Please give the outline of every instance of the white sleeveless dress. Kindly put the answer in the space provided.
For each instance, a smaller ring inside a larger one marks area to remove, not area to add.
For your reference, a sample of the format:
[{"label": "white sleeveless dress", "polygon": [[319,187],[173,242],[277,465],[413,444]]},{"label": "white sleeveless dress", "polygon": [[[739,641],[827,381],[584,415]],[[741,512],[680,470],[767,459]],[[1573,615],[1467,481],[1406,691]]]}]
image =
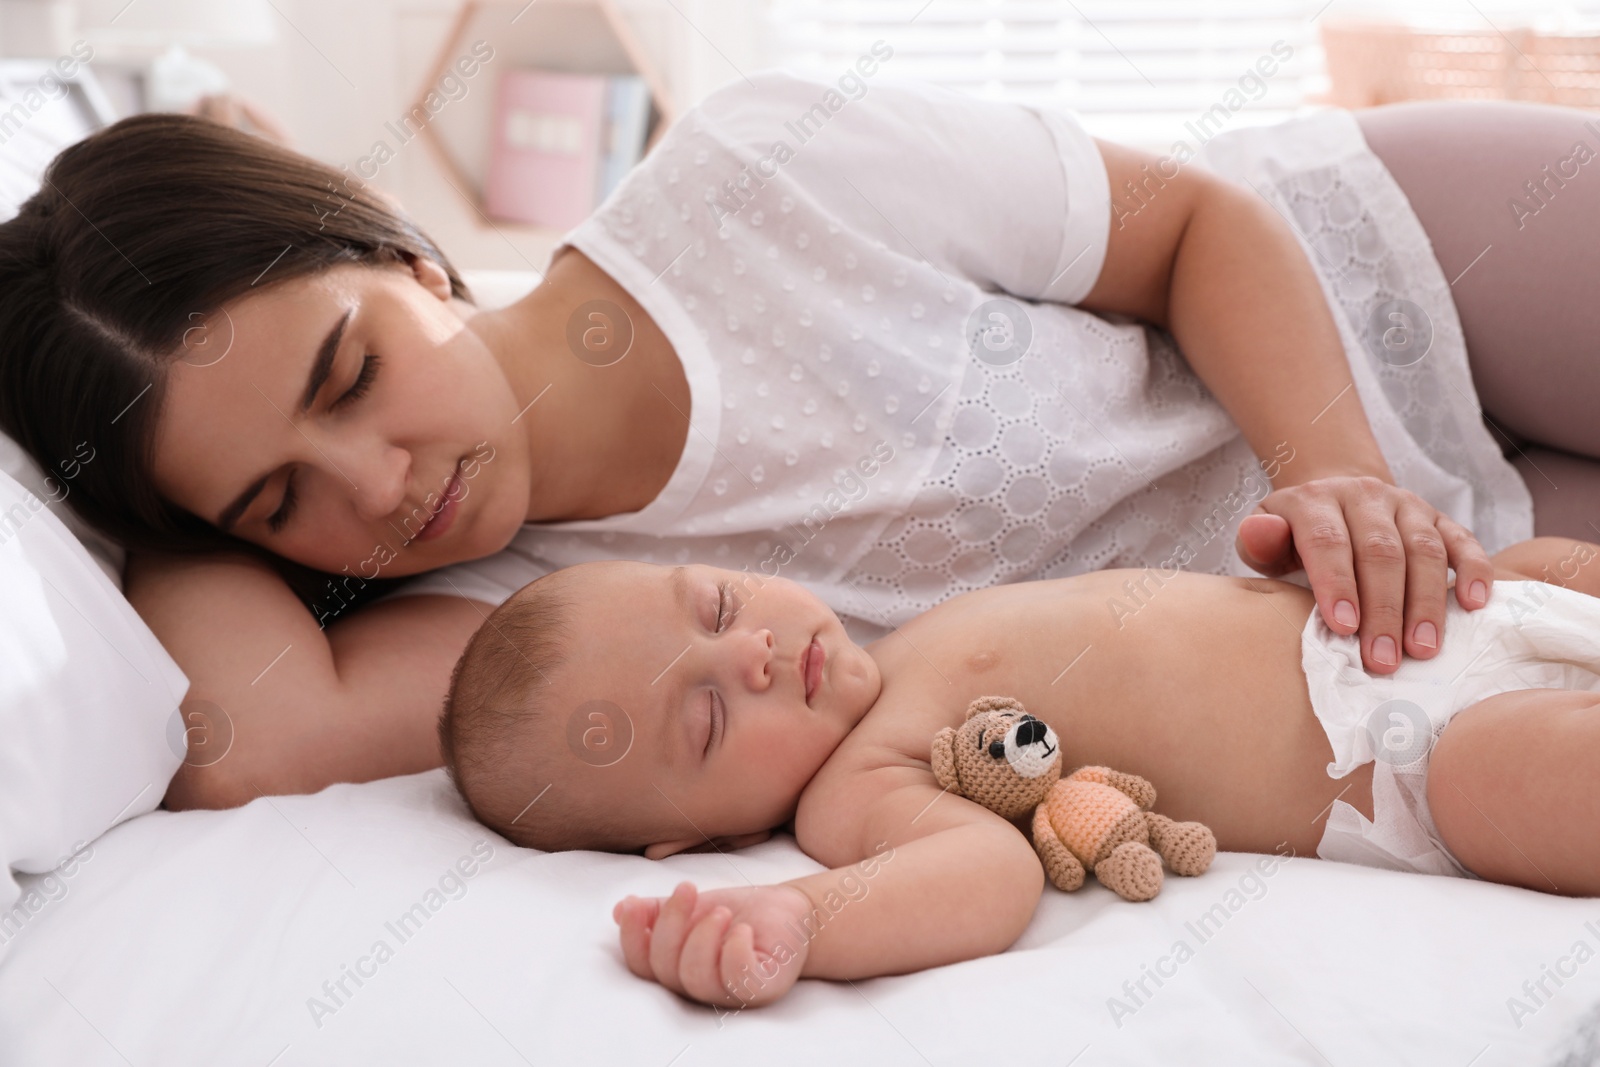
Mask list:
[{"label": "white sleeveless dress", "polygon": [[[1236,526],[1271,488],[1261,462],[1163,330],[1071,307],[1092,288],[1104,259],[1111,218],[1107,177],[1095,145],[1071,113],[982,100],[925,85],[882,83],[849,100],[827,83],[772,71],[727,86],[688,113],[593,215],[565,237],[628,290],[663,331],[683,363],[692,398],[687,445],[666,487],[646,509],[597,520],[525,525],[505,551],[418,577],[391,595],[461,592],[494,604],[549,570],[603,557],[707,564],[800,580],[839,613],[854,639],[868,641],[952,596],[977,587],[1112,567],[1179,565],[1196,572],[1253,575],[1233,551]],[[1408,202],[1345,111],[1327,110],[1280,125],[1217,135],[1193,163],[1253,186],[1297,228],[1332,307],[1365,411],[1396,480],[1473,530],[1489,552],[1532,535],[1531,497],[1483,425],[1449,288]],[[1394,301],[1432,333],[1422,359],[1400,358],[1382,340]]]}]

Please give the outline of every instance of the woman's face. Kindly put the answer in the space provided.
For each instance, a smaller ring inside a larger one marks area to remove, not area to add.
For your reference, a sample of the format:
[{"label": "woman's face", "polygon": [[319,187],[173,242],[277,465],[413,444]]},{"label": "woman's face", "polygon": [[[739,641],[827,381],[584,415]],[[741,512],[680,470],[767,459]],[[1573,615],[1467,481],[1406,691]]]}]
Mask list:
[{"label": "woman's face", "polygon": [[493,553],[507,545],[528,513],[530,449],[510,382],[485,341],[467,325],[450,300],[449,280],[438,265],[420,256],[413,267],[343,265],[241,297],[189,330],[179,356],[172,361],[155,437],[155,487],[168,500],[217,526],[284,557],[324,571],[370,578],[408,575]]}]

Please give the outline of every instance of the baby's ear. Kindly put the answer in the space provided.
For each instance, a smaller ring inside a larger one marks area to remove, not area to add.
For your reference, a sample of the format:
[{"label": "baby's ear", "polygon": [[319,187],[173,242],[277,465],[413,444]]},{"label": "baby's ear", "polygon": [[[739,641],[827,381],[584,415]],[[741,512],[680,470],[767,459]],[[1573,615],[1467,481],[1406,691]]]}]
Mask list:
[{"label": "baby's ear", "polygon": [[680,852],[694,853],[715,851],[719,852],[732,851],[762,843],[771,837],[770,829],[741,835],[724,836],[709,841],[703,838],[653,844],[646,847],[644,854],[647,859],[658,860]]},{"label": "baby's ear", "polygon": [[932,769],[938,782],[944,789],[959,793],[959,781],[955,764],[954,749],[955,728],[945,727],[936,734],[933,740],[931,758]]},{"label": "baby's ear", "polygon": [[771,829],[723,838],[718,840],[718,847],[725,851],[732,851],[760,844],[771,838],[772,834]]},{"label": "baby's ear", "polygon": [[697,846],[705,844],[705,838],[696,838],[652,844],[645,848],[644,854],[647,859],[658,860],[666,858],[674,854],[692,849]]}]

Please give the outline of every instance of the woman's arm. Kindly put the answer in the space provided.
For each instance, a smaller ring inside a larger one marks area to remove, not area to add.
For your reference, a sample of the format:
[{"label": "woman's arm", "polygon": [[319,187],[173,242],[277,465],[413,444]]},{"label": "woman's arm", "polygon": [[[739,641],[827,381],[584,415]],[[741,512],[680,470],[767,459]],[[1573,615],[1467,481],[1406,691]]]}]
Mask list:
[{"label": "woman's arm", "polygon": [[[1096,283],[1080,305],[1086,309],[1135,315],[1171,331],[1195,372],[1228,411],[1257,456],[1271,456],[1281,441],[1291,444],[1295,457],[1272,481],[1279,488],[1335,474],[1370,475],[1393,481],[1356,392],[1343,345],[1316,274],[1288,225],[1262,197],[1191,165],[1156,189],[1141,167],[1155,171],[1156,156],[1099,140],[1115,203],[1105,264]],[[1142,209],[1122,185],[1126,181],[1151,185]]]},{"label": "woman's arm", "polygon": [[[1115,204],[1103,272],[1080,307],[1136,315],[1170,330],[1198,376],[1229,412],[1258,457],[1274,456],[1285,442],[1294,456],[1274,473],[1273,515],[1254,516],[1239,531],[1247,562],[1266,573],[1286,573],[1304,566],[1326,623],[1338,633],[1360,632],[1364,664],[1375,674],[1397,669],[1400,650],[1424,658],[1434,655],[1443,639],[1447,566],[1456,568],[1458,601],[1471,611],[1487,601],[1472,598],[1473,581],[1491,582],[1494,569],[1472,533],[1413,494],[1397,488],[1360,403],[1339,333],[1313,267],[1287,223],[1260,196],[1190,165],[1156,186],[1157,156],[1099,140]],[[1383,636],[1395,643],[1392,660],[1373,650]],[[1128,181],[1143,187],[1142,206],[1125,191]],[[1424,622],[1434,625],[1432,645],[1416,636]]]},{"label": "woman's arm", "polygon": [[323,629],[274,571],[262,561],[243,555],[174,556],[130,554],[125,576],[126,596],[191,681],[185,711],[207,702],[221,709],[204,740],[215,745],[202,759],[191,756],[170,784],[164,804],[171,809],[232,807],[266,794],[314,792],[336,782],[363,781],[440,766],[435,727],[455,660],[490,608],[465,599],[446,597],[404,597],[368,605]]}]

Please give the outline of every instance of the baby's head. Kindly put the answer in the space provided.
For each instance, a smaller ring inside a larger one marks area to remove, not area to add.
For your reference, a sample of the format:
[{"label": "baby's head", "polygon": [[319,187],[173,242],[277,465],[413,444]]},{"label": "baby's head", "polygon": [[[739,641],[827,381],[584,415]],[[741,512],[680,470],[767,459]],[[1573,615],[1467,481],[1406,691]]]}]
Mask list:
[{"label": "baby's head", "polygon": [[[520,845],[544,850],[595,849],[661,856],[710,842],[722,849],[755,842],[791,818],[804,787],[877,698],[882,681],[875,661],[848,637],[837,615],[815,596],[792,581],[701,565],[671,566],[604,560],[561,569],[526,586],[494,611],[471,639],[455,669],[439,731],[445,764],[477,819]],[[820,673],[809,698],[802,666],[814,638],[822,649]]]}]

